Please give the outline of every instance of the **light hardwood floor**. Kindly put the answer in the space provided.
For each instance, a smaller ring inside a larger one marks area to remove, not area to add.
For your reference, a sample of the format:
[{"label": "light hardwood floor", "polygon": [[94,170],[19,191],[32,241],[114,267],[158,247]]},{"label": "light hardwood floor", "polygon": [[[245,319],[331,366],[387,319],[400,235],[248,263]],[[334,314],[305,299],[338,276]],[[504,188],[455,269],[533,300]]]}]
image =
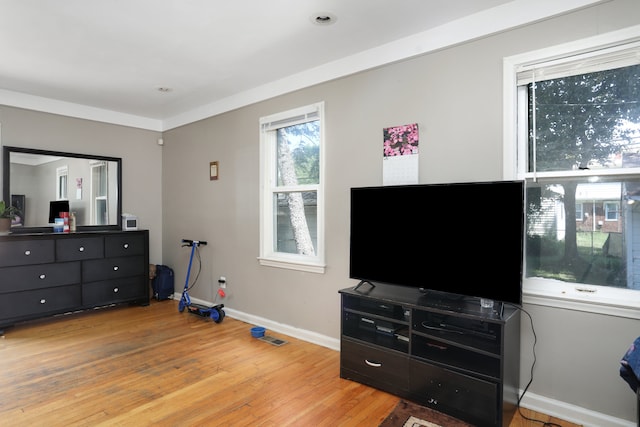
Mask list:
[{"label": "light hardwood floor", "polygon": [[[339,377],[339,352],[270,331],[266,334],[289,341],[280,348],[251,337],[249,330],[252,325],[227,317],[219,324],[191,314],[178,312],[176,301],[153,302],[147,307],[114,307],[24,323],[8,329],[0,342],[0,360],[3,368],[0,377],[0,426],[21,426],[316,426],[377,427],[399,401],[397,397]],[[576,425],[523,409],[526,416],[568,427]],[[538,422],[527,421],[517,414],[510,427],[541,426]]]}]

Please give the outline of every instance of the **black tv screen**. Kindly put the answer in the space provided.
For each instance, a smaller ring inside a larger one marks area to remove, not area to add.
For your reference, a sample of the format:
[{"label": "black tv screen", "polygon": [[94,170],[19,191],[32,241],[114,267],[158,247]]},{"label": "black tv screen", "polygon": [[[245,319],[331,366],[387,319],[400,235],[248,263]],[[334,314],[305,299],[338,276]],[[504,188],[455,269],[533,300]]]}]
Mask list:
[{"label": "black tv screen", "polygon": [[482,298],[522,305],[522,265],[524,226],[524,183],[520,181],[493,181],[486,182],[365,187],[351,189],[350,238],[350,278],[373,283],[382,283],[415,287],[425,290]]},{"label": "black tv screen", "polygon": [[60,212],[69,212],[69,200],[61,200],[59,201],[50,201],[49,216],[48,220],[50,224],[55,222],[55,218],[59,217]]}]

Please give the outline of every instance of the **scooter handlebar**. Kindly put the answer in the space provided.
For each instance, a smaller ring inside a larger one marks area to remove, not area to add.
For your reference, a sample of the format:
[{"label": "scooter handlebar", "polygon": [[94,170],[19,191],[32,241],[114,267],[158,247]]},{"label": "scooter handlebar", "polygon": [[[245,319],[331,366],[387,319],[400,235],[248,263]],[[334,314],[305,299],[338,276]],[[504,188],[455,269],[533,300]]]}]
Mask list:
[{"label": "scooter handlebar", "polygon": [[196,246],[207,245],[207,241],[203,241],[186,239],[182,239],[181,242],[182,242],[182,246]]}]

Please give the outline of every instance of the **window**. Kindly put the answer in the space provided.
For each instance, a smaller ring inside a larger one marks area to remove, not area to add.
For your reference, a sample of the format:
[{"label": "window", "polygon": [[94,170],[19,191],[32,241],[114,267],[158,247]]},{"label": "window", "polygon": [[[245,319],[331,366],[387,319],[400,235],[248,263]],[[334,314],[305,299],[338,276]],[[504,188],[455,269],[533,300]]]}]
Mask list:
[{"label": "window", "polygon": [[582,203],[576,203],[576,221],[583,221],[584,219],[584,204]]},{"label": "window", "polygon": [[324,273],[324,234],[323,179],[323,122],[324,106],[322,102],[262,118],[260,124],[261,164],[261,238],[259,262],[263,265],[321,273]]},{"label": "window", "polygon": [[505,169],[505,178],[525,179],[526,185],[526,225],[524,283],[524,294],[619,308],[640,308],[640,265],[640,55],[640,31],[638,27],[572,44],[505,59]]},{"label": "window", "polygon": [[609,202],[605,203],[605,220],[610,221],[618,221],[619,219],[619,203],[617,202]]},{"label": "window", "polygon": [[67,165],[56,168],[56,200],[68,200],[68,167]]},{"label": "window", "polygon": [[103,161],[91,161],[91,198],[93,202],[91,215],[94,225],[109,225],[108,204],[108,181],[107,164]]}]

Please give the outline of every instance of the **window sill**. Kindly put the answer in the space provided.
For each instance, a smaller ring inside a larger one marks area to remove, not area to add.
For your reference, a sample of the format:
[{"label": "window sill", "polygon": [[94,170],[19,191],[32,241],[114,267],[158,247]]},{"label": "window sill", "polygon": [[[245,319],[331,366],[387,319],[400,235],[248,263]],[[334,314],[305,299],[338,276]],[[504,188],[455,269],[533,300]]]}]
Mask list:
[{"label": "window sill", "polygon": [[523,288],[523,303],[566,309],[633,319],[640,319],[640,292],[633,290],[584,285],[580,285],[548,280],[534,279],[528,279]]},{"label": "window sill", "polygon": [[303,262],[299,260],[290,259],[262,258],[258,257],[259,265],[266,266],[287,269],[307,272],[314,273],[324,274],[326,265],[309,262]]}]

